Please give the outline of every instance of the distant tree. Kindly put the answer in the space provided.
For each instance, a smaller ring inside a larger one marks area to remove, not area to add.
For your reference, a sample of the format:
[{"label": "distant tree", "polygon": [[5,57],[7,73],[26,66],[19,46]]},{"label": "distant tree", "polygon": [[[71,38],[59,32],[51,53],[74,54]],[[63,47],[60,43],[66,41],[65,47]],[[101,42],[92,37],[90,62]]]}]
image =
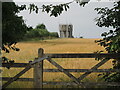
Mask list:
[{"label": "distant tree", "polygon": [[36,27],[36,29],[46,29],[46,26],[43,24],[38,24]]},{"label": "distant tree", "polygon": [[81,38],[83,38],[83,36],[78,37]]},{"label": "distant tree", "polygon": [[39,29],[39,33],[41,37],[48,37],[49,35],[49,31],[45,29]]},{"label": "distant tree", "polygon": [[50,32],[49,36],[51,37],[55,37],[58,38],[59,36],[57,32]]},{"label": "distant tree", "polygon": [[35,29],[32,29],[28,31],[27,32],[25,36],[25,38],[29,39],[30,38],[36,38],[41,39],[49,37],[53,38],[51,37],[58,38],[59,36],[57,32],[50,32],[47,30],[45,25],[43,24],[38,24]]},{"label": "distant tree", "polygon": [[37,29],[30,29],[32,30],[28,31],[27,32],[25,35],[24,39],[31,38],[39,37],[40,39],[41,35],[40,37],[39,30]]}]

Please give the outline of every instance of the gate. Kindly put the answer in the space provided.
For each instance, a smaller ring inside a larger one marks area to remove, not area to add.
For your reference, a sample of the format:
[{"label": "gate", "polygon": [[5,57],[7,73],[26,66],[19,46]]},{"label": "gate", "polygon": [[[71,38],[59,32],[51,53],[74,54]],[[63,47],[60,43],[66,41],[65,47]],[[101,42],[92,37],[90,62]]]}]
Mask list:
[{"label": "gate", "polygon": [[[97,54],[99,53],[71,53],[67,54],[69,53],[57,54],[44,54],[44,50],[41,48],[39,49],[38,50],[38,58],[35,58],[35,60],[28,63],[15,63],[11,65],[9,64],[4,63],[3,62],[2,67],[10,66],[11,67],[26,67],[23,70],[13,77],[9,78],[11,77],[2,77],[2,80],[6,80],[7,82],[4,84],[3,84],[2,88],[5,88],[13,82],[17,80],[20,81],[34,81],[34,88],[43,88],[44,83],[45,84],[47,84],[58,85],[56,84],[62,85],[60,84],[67,85],[77,85],[81,88],[86,88],[86,85],[101,85],[116,86],[120,86],[120,83],[114,83],[116,82],[108,83],[90,83],[80,81],[82,80],[87,76],[93,72],[120,72],[120,70],[116,69],[112,70],[114,69],[98,69],[101,65],[105,64],[109,59],[116,59],[120,58],[120,53],[115,54],[107,53]],[[53,60],[53,58],[106,58],[104,59],[90,69],[65,69],[60,65]],[[63,82],[43,82],[43,72],[62,72],[67,75],[67,76],[73,80],[73,82],[67,82],[69,83]],[[34,78],[18,78],[30,69],[33,68],[34,68]],[[46,60],[50,62],[50,63],[56,67],[58,68],[56,69],[43,69],[43,61]],[[84,72],[84,74],[83,74],[78,78],[77,78],[70,73],[71,72]]]}]

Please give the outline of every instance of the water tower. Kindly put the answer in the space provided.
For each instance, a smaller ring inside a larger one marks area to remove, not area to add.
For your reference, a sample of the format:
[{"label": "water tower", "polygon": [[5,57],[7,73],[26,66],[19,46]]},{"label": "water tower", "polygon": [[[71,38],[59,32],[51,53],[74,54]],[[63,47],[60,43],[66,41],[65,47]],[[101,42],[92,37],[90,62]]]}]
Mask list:
[{"label": "water tower", "polygon": [[59,27],[60,34],[60,38],[73,38],[72,31],[73,33],[73,25],[71,24],[60,24]]}]

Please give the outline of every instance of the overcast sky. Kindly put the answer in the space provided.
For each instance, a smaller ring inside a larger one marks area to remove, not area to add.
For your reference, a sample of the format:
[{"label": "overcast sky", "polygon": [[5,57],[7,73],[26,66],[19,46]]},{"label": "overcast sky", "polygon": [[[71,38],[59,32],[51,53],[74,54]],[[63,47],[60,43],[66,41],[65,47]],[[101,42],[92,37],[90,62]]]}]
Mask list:
[{"label": "overcast sky", "polygon": [[[85,38],[101,38],[101,36],[100,36],[102,32],[110,30],[107,28],[101,28],[97,26],[96,27],[96,23],[94,19],[98,16],[96,11],[94,11],[94,8],[99,7],[107,7],[105,6],[111,7],[113,6],[113,2],[91,2],[84,7],[79,6],[77,3],[74,3],[70,4],[70,8],[66,13],[66,11],[61,14],[60,16],[56,17],[50,17],[49,14],[45,13],[40,10],[39,9],[39,14],[37,14],[33,12],[30,14],[29,15],[29,11],[25,10],[27,11],[22,11],[22,12],[18,14],[22,16],[23,16],[24,19],[27,25],[30,26],[34,27],[39,24],[44,23],[46,26],[48,30],[48,31],[53,32],[58,32],[59,34],[59,24],[72,24],[74,28],[73,27],[74,31],[73,29],[73,35],[74,37],[78,37],[83,36]],[[41,5],[46,4],[51,4],[48,2],[36,2],[35,4],[39,7],[41,7]],[[23,4],[27,4],[27,5],[32,2],[17,2],[15,3],[19,5]],[[55,4],[57,2],[51,2]]]}]

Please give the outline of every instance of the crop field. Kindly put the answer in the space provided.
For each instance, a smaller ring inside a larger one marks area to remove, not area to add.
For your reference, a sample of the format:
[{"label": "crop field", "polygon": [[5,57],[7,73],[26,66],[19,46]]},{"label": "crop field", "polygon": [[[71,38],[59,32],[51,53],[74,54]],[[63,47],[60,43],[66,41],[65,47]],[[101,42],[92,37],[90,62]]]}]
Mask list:
[{"label": "crop field", "polygon": [[[104,48],[96,44],[94,41],[99,39],[88,39],[70,38],[66,38],[64,39],[54,39],[50,40],[36,41],[34,41],[19,42],[16,46],[21,49],[20,50],[19,52],[13,51],[12,51],[8,54],[7,54],[3,52],[3,56],[5,56],[9,58],[10,59],[15,60],[15,62],[22,63],[28,63],[29,61],[33,61],[35,57],[37,57],[38,48],[43,48],[45,53],[93,53],[99,50],[104,50],[105,52]],[[70,58],[62,59],[64,58],[61,58],[57,59],[52,59],[54,60],[58,63],[63,67],[66,69],[89,69],[93,66],[99,62],[94,59],[89,58]],[[50,73],[46,72],[44,74],[44,81],[71,81],[71,79],[62,73],[57,73],[59,72],[54,73],[48,72]],[[11,77],[15,75],[23,69],[24,68],[11,68],[9,69],[3,68],[3,71],[2,76],[5,77]],[[13,82],[10,86],[9,84],[9,88],[29,88],[33,87],[32,82],[23,82],[15,81],[17,82]],[[83,80],[83,81],[92,82],[98,82],[102,80],[98,79],[98,73],[92,73]],[[33,69],[31,69],[22,76],[20,77],[32,78],[33,76]],[[108,62],[99,68],[100,69],[107,69],[112,67],[112,63],[113,62],[109,61]],[[47,69],[51,69],[56,68],[48,62],[46,61],[44,61],[44,68]],[[72,73],[74,76],[79,77],[79,76],[84,73]],[[43,87],[52,87],[48,85],[47,85]],[[55,86],[58,87],[60,86]]]}]

